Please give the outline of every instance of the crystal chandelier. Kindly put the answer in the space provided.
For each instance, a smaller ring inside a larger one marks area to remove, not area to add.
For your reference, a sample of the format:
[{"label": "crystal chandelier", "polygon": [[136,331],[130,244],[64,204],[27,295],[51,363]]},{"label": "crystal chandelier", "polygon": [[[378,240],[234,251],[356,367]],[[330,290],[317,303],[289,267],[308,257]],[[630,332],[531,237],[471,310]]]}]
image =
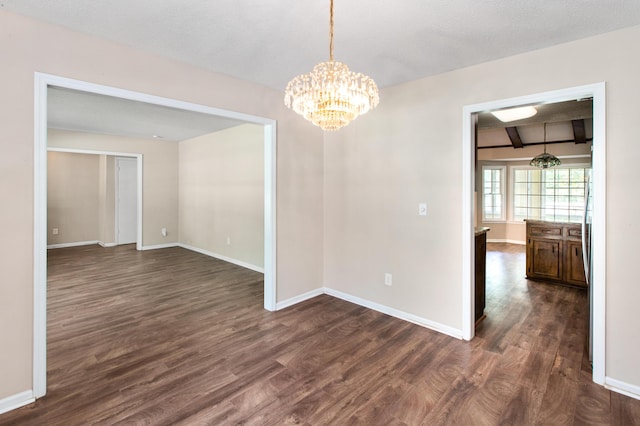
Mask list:
[{"label": "crystal chandelier", "polygon": [[285,90],[284,102],[286,106],[321,128],[326,131],[333,131],[345,126],[360,115],[364,114],[378,105],[379,97],[377,85],[371,78],[362,74],[353,72],[344,64],[334,60],[333,47],[334,31],[333,0],[330,0],[330,60],[316,65],[310,73],[297,76],[289,82]]},{"label": "crystal chandelier", "polygon": [[544,153],[540,154],[532,159],[530,162],[530,165],[536,167],[544,169],[553,167],[557,166],[561,164],[561,160],[553,155],[546,152],[546,123],[544,123]]}]

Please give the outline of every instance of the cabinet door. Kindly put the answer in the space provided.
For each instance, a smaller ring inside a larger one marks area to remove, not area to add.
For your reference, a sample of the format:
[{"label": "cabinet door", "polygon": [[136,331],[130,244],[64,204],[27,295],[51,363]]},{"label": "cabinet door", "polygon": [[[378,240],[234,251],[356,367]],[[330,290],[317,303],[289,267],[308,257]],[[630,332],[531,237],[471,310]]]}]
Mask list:
[{"label": "cabinet door", "polygon": [[586,283],[582,253],[582,243],[579,241],[566,241],[565,258],[565,281],[571,284],[583,286],[586,286]]},{"label": "cabinet door", "polygon": [[528,266],[528,275],[534,277],[547,278],[557,280],[562,280],[562,257],[561,252],[562,244],[562,240],[549,240],[530,238],[529,251],[531,260]]}]

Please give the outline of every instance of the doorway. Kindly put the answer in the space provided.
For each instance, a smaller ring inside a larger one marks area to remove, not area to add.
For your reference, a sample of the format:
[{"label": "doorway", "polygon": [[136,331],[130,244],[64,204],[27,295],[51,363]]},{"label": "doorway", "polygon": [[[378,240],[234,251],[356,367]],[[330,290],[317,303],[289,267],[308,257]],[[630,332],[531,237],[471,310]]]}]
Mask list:
[{"label": "doorway", "polygon": [[115,221],[116,227],[115,233],[117,245],[131,244],[136,242],[137,236],[137,169],[136,160],[132,158],[122,157],[117,157],[115,163],[115,169],[116,183],[115,187],[116,195],[115,199],[116,209]]},{"label": "doorway", "polygon": [[[39,398],[46,394],[46,332],[47,322],[46,318],[47,256],[46,248],[47,232],[46,219],[47,197],[47,91],[50,86],[108,96],[188,111],[229,118],[263,126],[264,146],[264,309],[272,311],[276,310],[276,236],[275,232],[276,200],[276,121],[272,119],[224,110],[216,108],[85,82],[42,73],[35,73],[35,95],[34,180],[35,184],[34,209],[34,310],[33,381],[34,397]],[[138,226],[138,234],[141,234],[141,226]],[[142,209],[138,202],[138,211]],[[138,166],[137,173],[142,171]]]},{"label": "doorway", "polygon": [[606,186],[605,167],[606,142],[605,135],[605,83],[583,86],[466,106],[463,109],[463,122],[462,171],[463,175],[462,190],[463,195],[462,252],[462,332],[464,340],[471,340],[474,336],[474,297],[473,274],[474,246],[473,242],[475,173],[474,172],[476,142],[475,138],[476,114],[480,112],[525,105],[560,102],[593,97],[593,163],[592,167],[593,191],[592,239],[593,243],[592,260],[592,302],[591,309],[593,320],[593,381],[599,384],[604,384],[605,372],[605,216],[605,190]]}]

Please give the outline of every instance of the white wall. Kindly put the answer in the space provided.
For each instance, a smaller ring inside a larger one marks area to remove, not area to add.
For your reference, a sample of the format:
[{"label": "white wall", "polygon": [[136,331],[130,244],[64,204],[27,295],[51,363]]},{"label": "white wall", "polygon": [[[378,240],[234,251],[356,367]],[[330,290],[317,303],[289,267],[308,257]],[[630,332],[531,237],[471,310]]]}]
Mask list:
[{"label": "white wall", "polygon": [[263,126],[251,124],[246,124],[199,137],[179,143],[179,225],[180,243],[250,265],[259,270],[264,267],[264,159]]},{"label": "white wall", "polygon": [[[143,246],[151,246],[178,242],[178,146],[177,142],[86,133],[52,129],[48,130],[48,147],[64,148],[136,154],[143,154]],[[167,237],[162,236],[160,231],[165,226],[168,230]]]},{"label": "white wall", "polygon": [[[0,221],[6,228],[0,250],[0,267],[4,277],[0,282],[0,401],[33,388],[33,350],[34,162],[34,73],[40,72],[213,107],[265,117],[277,120],[277,302],[283,301],[322,286],[323,226],[322,133],[283,106],[282,92],[219,74],[111,42],[0,10],[0,48],[3,64],[0,68],[0,116],[3,120],[0,129],[0,198],[11,201],[11,208],[0,209]],[[144,245],[161,244],[165,242],[158,230],[162,227],[177,229],[177,212],[171,212],[169,206],[177,206],[177,189],[173,200],[161,200],[156,192],[145,190],[144,216],[155,210],[159,215],[145,218]],[[168,165],[169,174],[178,173],[176,167]],[[155,170],[163,171],[160,160]],[[149,171],[150,160],[145,166],[145,171]]]},{"label": "white wall", "polygon": [[[461,261],[462,257],[462,180],[462,111],[464,106],[606,81],[607,91],[607,152],[606,367],[606,376],[640,393],[640,371],[637,367],[637,355],[640,351],[640,329],[637,325],[637,302],[640,298],[640,288],[637,284],[637,254],[633,243],[640,238],[639,202],[634,174],[640,154],[640,146],[637,142],[637,104],[640,94],[640,55],[632,55],[640,41],[640,26],[478,65],[382,90],[380,106],[341,131],[327,134],[325,140],[325,261],[324,280],[327,287],[457,329],[462,329]],[[428,203],[428,217],[418,217],[417,211],[418,202]],[[393,273],[393,287],[383,286],[384,272]]]},{"label": "white wall", "polygon": [[[47,231],[48,245],[94,241],[98,241],[100,236],[99,229],[100,204],[99,187],[99,157],[94,155],[48,152],[48,186]],[[54,227],[58,230],[58,235],[53,234]]]},{"label": "white wall", "polygon": [[[104,245],[115,244],[115,195],[114,156],[58,152],[48,152],[47,233],[48,245],[64,245],[91,242],[98,242]],[[53,235],[53,228],[57,228],[59,234]]]}]

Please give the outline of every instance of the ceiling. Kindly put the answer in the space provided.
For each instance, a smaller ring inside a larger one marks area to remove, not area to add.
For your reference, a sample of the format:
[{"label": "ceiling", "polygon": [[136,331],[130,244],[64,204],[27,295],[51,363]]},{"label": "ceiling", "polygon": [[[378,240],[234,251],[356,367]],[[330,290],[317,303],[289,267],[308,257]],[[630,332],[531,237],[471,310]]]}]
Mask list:
[{"label": "ceiling", "polygon": [[[404,0],[397,2],[377,0],[335,0],[335,58],[348,64],[351,69],[371,76],[380,87],[386,87],[447,71],[640,24],[640,1],[622,0],[455,0]],[[277,1],[223,0],[113,0],[91,1],[65,0],[0,0],[0,8],[94,35],[201,67],[280,90],[296,75],[309,72],[315,64],[328,59],[328,28],[329,0],[281,0]],[[59,89],[51,90],[49,111],[50,127],[141,137],[159,135],[168,140],[182,140],[237,124],[225,119],[219,122],[210,116],[130,101]],[[498,124],[490,117],[480,117],[480,128],[491,128]],[[551,115],[541,110],[535,119]]]},{"label": "ceiling", "polygon": [[228,118],[113,97],[49,86],[47,97],[48,107],[47,121],[50,128],[118,136],[175,141],[186,140],[242,124],[245,122]]},{"label": "ceiling", "polygon": [[563,102],[533,105],[537,112],[533,117],[504,123],[489,112],[478,113],[478,148],[503,147],[523,148],[529,145],[540,145],[546,142],[551,144],[557,143],[585,144],[593,139],[593,100],[591,98]]},{"label": "ceiling", "polygon": [[[387,0],[335,0],[335,59],[346,63],[352,70],[371,76],[381,88],[460,68],[626,27],[640,24],[640,0],[404,0],[392,2]],[[328,32],[329,0],[134,0],[79,1],[75,0],[1,0],[0,8],[108,39],[208,69],[281,90],[292,77],[310,71],[315,64],[328,59]]]}]

